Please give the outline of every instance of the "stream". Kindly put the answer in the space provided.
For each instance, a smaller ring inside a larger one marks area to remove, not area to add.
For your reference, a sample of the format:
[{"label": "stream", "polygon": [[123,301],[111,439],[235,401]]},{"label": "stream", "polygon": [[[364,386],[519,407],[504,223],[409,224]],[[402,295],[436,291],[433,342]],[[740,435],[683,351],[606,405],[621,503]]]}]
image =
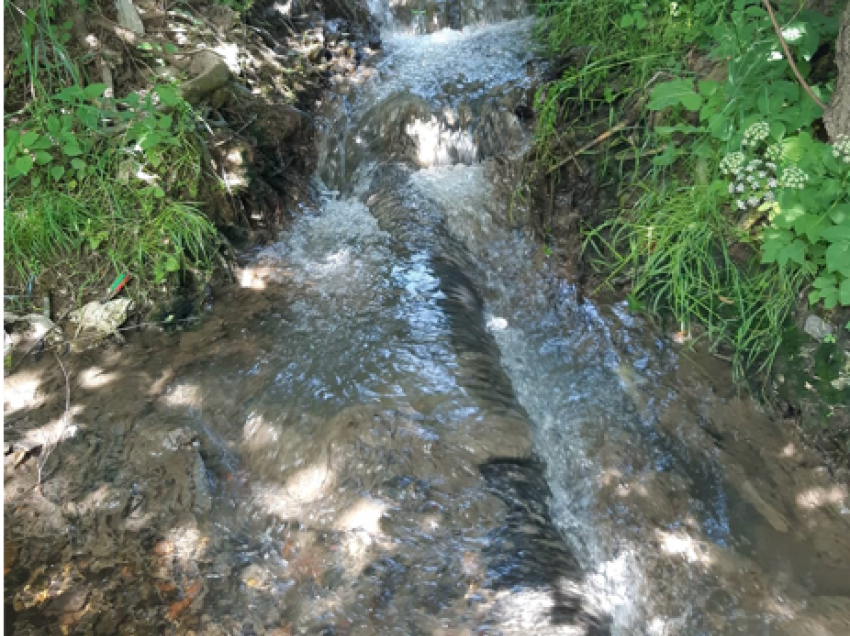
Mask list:
[{"label": "stream", "polygon": [[[371,8],[383,23],[383,51],[366,62],[354,79],[335,86],[327,100],[316,183],[320,205],[305,204],[280,242],[243,256],[237,288],[214,299],[200,330],[130,343],[125,354],[90,358],[75,391],[77,432],[54,449],[62,468],[48,471],[41,503],[7,485],[7,592],[16,634],[95,633],[414,635],[509,634],[717,635],[850,634],[850,503],[845,486],[837,484],[788,426],[768,418],[754,401],[736,394],[724,362],[682,349],[622,304],[584,300],[524,232],[512,228],[506,167],[526,150],[533,130],[520,116],[534,94],[533,22],[523,2],[467,0],[422,3],[422,13],[403,2],[373,0]],[[40,377],[22,372],[8,391],[23,391]],[[107,399],[96,390],[110,384],[119,392]],[[36,526],[43,546],[26,538]]]}]

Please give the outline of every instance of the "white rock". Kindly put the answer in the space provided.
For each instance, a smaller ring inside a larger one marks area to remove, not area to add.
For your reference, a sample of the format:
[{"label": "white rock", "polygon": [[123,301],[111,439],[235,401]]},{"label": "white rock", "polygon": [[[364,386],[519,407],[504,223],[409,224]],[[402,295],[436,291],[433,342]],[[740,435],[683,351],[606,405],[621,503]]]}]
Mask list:
[{"label": "white rock", "polygon": [[825,337],[834,333],[834,327],[817,316],[813,314],[807,317],[804,327],[804,331],[811,336],[819,341],[823,341]]}]

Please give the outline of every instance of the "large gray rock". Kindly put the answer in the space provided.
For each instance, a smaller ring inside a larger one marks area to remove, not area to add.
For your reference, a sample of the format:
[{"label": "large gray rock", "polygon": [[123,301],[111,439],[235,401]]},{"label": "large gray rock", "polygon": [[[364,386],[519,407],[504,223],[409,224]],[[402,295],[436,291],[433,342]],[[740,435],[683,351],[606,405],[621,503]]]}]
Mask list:
[{"label": "large gray rock", "polygon": [[832,335],[835,331],[833,326],[817,316],[813,314],[807,317],[804,326],[804,331],[818,341],[823,341],[828,335]]}]

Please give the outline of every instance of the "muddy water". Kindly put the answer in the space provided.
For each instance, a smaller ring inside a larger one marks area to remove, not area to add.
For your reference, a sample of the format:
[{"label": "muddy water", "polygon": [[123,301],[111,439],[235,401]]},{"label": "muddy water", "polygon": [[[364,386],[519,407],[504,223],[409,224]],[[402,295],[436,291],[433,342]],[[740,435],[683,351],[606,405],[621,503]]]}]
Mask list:
[{"label": "muddy water", "polygon": [[330,100],[317,185],[323,195],[274,246],[245,257],[237,287],[220,292],[198,330],[143,335],[124,348],[67,361],[73,380],[73,408],[64,420],[64,379],[50,357],[23,368],[6,382],[7,438],[58,441],[44,468],[43,498],[34,491],[37,459],[6,458],[6,627],[18,634],[574,634],[661,635],[850,633],[850,506],[847,493],[781,422],[770,421],[751,401],[734,396],[721,362],[681,351],[619,304],[582,303],[525,236],[509,228],[503,166],[522,150],[529,134],[516,115],[530,92],[528,22],[519,3],[425,2],[419,10],[396,2],[372,7],[385,20],[385,51]]}]

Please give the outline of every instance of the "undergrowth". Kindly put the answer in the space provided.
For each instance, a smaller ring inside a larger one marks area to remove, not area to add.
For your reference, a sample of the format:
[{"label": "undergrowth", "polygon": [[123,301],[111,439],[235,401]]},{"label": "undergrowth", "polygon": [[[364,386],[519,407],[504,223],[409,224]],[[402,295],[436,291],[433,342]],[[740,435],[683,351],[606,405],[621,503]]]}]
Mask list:
[{"label": "undergrowth", "polygon": [[[600,162],[601,170],[616,177],[621,205],[602,225],[585,228],[585,255],[610,282],[626,282],[632,304],[675,319],[686,338],[701,333],[715,350],[728,350],[739,378],[770,368],[790,316],[802,294],[825,312],[850,303],[850,139],[826,140],[820,121],[823,110],[794,77],[764,5],[758,0],[701,0],[694,2],[604,0],[600,2],[555,0],[541,4],[540,41],[552,54],[574,60],[559,78],[538,90],[537,162],[548,172],[563,164],[567,137],[583,129],[597,131],[601,123],[618,132]],[[828,103],[834,77],[825,64],[833,53],[838,21],[786,2],[775,11],[781,32],[815,98]]]},{"label": "undergrowth", "polygon": [[70,22],[60,23],[57,13],[62,3],[42,0],[29,11],[7,10],[18,21],[6,27],[18,29],[23,47],[13,64],[14,85],[27,92],[23,109],[5,115],[5,184],[4,245],[6,273],[21,283],[60,276],[78,280],[81,294],[90,285],[102,288],[121,273],[131,274],[134,295],[147,295],[155,288],[177,283],[186,270],[203,275],[212,267],[218,242],[216,230],[198,208],[197,200],[202,173],[201,141],[196,133],[197,117],[173,84],[161,84],[119,99],[109,96],[107,84],[90,82],[73,55]]}]

